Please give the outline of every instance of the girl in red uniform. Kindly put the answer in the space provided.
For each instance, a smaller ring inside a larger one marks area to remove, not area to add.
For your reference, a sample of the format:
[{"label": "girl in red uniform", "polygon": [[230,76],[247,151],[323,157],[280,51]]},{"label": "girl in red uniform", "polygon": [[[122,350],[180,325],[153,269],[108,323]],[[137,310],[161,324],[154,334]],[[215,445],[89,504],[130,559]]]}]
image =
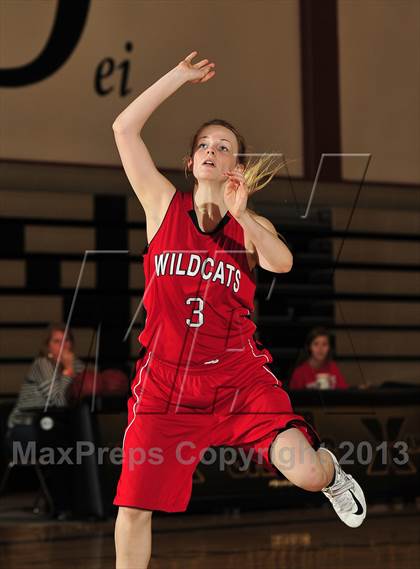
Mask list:
[{"label": "girl in red uniform", "polygon": [[146,214],[147,247],[144,253],[146,325],[138,338],[142,347],[137,363],[128,404],[128,421],[123,440],[123,466],[114,502],[119,508],[115,529],[117,568],[147,567],[151,553],[151,519],[153,510],[180,512],[186,510],[191,494],[193,473],[208,447],[227,445],[244,449],[271,471],[285,475],[292,483],[308,491],[323,491],[343,521],[354,528],[365,518],[366,506],[363,493],[356,481],[342,470],[333,454],[321,446],[318,434],[303,417],[294,413],[287,393],[267,366],[272,360],[271,353],[254,339],[255,325],[252,320],[256,265],[276,273],[289,272],[293,266],[291,252],[270,221],[247,208],[248,195],[262,187],[259,182],[269,171],[264,160],[253,166],[245,162],[245,141],[231,124],[221,120],[208,121],[196,131],[186,166],[196,180],[192,192],[182,192],[157,170],[141,136],[142,127],[155,109],[185,83],[204,83],[215,75],[215,64],[205,59],[193,64],[194,51],[140,95],[118,116],[113,125],[114,134],[125,172]]},{"label": "girl in red uniform", "polygon": [[349,387],[337,364],[332,358],[330,338],[328,331],[322,327],[311,329],[305,341],[305,360],[294,369],[289,385],[290,390],[309,389],[346,389]]}]

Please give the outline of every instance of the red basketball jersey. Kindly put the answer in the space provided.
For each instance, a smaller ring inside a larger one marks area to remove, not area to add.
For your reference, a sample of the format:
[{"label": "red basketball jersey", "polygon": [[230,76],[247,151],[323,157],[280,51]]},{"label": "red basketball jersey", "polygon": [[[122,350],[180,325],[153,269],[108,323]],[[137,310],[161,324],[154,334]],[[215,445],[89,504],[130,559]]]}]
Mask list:
[{"label": "red basketball jersey", "polygon": [[205,233],[200,229],[193,204],[192,192],[187,193],[176,190],[161,225],[143,253],[145,281],[144,306],[146,310],[146,324],[138,338],[139,342],[151,350],[161,360],[179,365],[200,366],[226,355],[242,350],[257,328],[251,318],[254,307],[253,301],[256,287],[254,271],[250,271],[245,249],[243,228],[228,211],[213,231]]}]

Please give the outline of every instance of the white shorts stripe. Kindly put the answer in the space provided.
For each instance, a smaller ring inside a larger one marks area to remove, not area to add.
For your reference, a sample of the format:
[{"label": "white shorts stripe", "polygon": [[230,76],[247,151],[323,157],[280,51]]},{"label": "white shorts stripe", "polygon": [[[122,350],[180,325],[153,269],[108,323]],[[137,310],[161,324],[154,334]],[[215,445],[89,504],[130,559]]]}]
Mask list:
[{"label": "white shorts stripe", "polygon": [[267,362],[269,362],[269,358],[268,357],[266,354],[258,354],[260,355],[255,354],[255,353],[252,346],[250,339],[248,339],[248,342],[250,346],[252,353],[255,358],[265,357],[267,360]]},{"label": "white shorts stripe", "polygon": [[122,451],[124,454],[124,445],[126,436],[129,429],[134,422],[136,418],[136,408],[139,402],[139,397],[136,391],[137,387],[141,384],[143,370],[147,367],[152,352],[150,352],[147,359],[146,363],[141,367],[139,375],[139,379],[133,390],[133,392],[136,398],[136,401],[133,406],[133,417],[131,421],[125,430],[122,446]]},{"label": "white shorts stripe", "polygon": [[[268,360],[266,361],[269,362],[269,359],[267,355],[266,354],[262,354],[258,355],[254,353],[253,347],[251,343],[250,339],[248,339],[248,342],[250,346],[252,353],[255,358],[264,357]],[[276,381],[279,386],[280,384],[280,383],[278,379],[268,368],[263,365],[262,367],[269,373],[273,376]]]}]

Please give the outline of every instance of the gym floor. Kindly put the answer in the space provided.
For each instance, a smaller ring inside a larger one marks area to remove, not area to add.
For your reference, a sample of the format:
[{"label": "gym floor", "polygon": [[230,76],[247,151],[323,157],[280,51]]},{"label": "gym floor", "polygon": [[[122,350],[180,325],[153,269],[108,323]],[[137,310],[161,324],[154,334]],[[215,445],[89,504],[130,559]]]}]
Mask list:
[{"label": "gym floor", "polygon": [[[420,565],[420,504],[400,504],[371,506],[364,524],[358,529],[350,529],[340,521],[327,503],[323,508],[251,512],[233,512],[215,515],[167,514],[159,513],[154,515],[151,569],[230,569],[304,569],[320,568],[327,569],[376,569],[418,569]],[[9,569],[24,569],[38,567],[45,569],[115,569],[113,532],[115,519],[98,522],[76,521],[52,521],[31,513],[31,495],[13,495],[0,500],[0,566]]]}]

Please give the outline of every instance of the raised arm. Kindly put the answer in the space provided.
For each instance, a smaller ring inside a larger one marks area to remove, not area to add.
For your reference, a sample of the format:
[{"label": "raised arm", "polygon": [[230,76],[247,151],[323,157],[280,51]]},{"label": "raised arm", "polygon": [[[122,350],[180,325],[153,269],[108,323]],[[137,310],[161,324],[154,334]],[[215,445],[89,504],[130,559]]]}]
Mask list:
[{"label": "raised arm", "polygon": [[173,196],[175,189],[171,182],[158,171],[146,146],[141,136],[143,126],[156,108],[185,83],[203,83],[212,77],[216,73],[213,69],[215,63],[209,63],[206,58],[193,65],[192,60],[198,52],[194,51],[181,62],[143,92],[120,113],[112,125],[116,142],[124,169],[133,189],[145,211],[148,221],[159,222]]}]

